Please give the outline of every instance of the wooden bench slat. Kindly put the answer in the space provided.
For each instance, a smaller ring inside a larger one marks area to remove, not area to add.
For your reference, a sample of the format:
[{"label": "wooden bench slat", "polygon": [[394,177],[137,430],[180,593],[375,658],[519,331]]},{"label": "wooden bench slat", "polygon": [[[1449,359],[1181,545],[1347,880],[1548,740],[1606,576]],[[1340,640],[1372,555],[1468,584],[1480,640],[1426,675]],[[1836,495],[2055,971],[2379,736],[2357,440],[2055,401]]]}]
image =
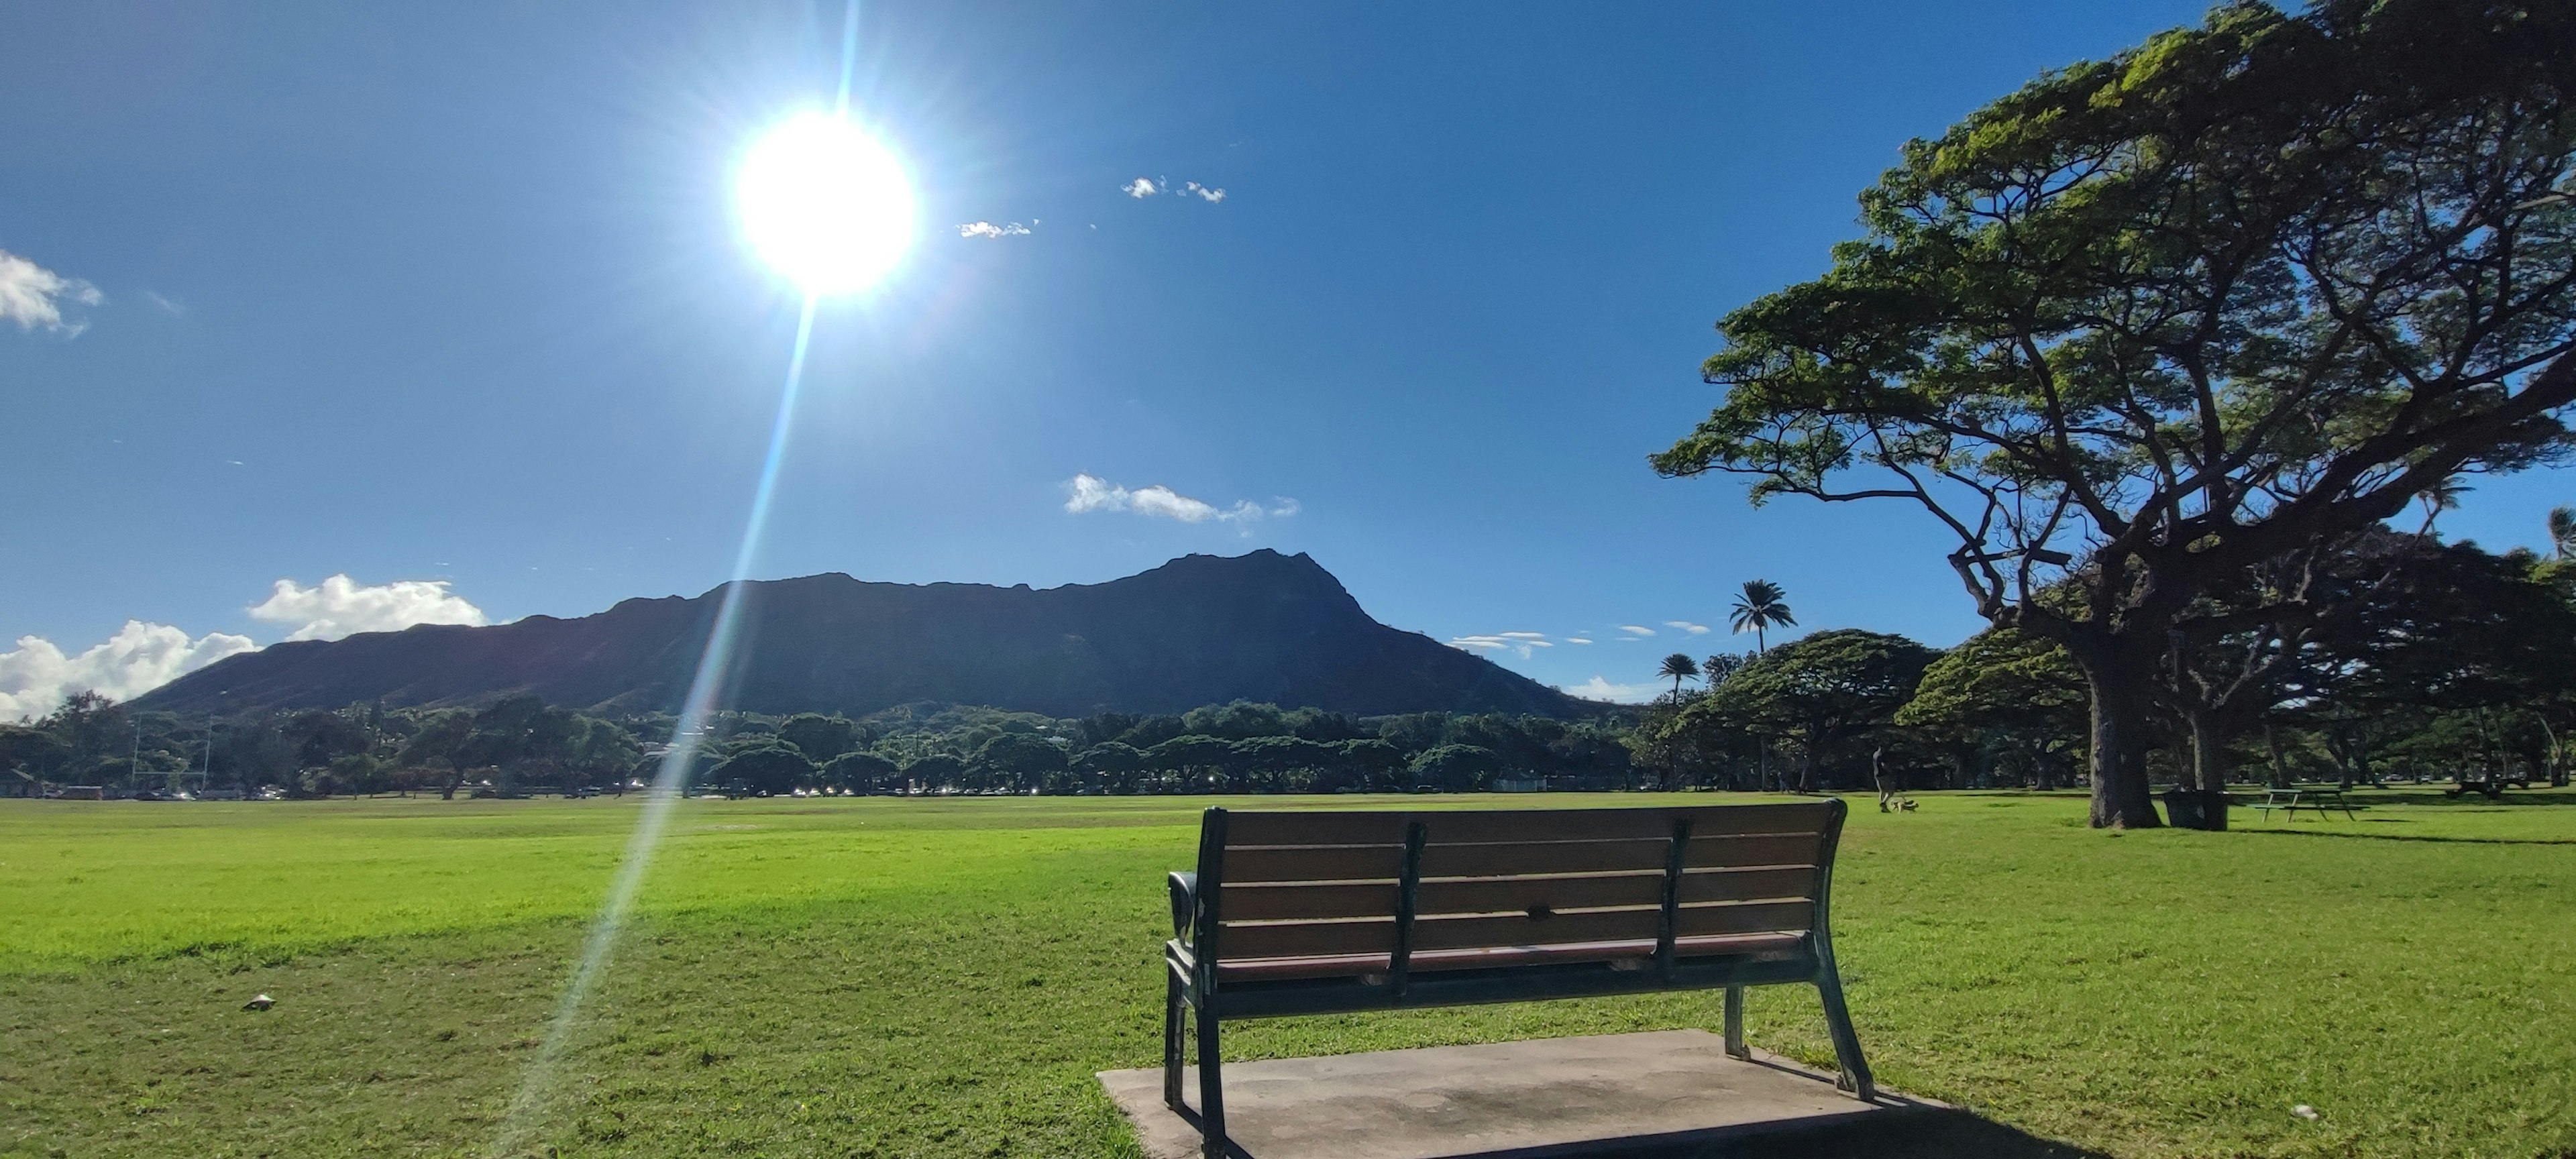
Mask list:
[{"label": "wooden bench slat", "polygon": [[1685,855],[1685,870],[1759,866],[1816,866],[1823,857],[1823,834],[1805,834],[1693,838]]},{"label": "wooden bench slat", "polygon": [[1599,942],[1641,939],[1651,942],[1658,934],[1661,916],[1658,908],[1558,913],[1537,920],[1523,915],[1417,917],[1412,939],[1417,950],[1443,950],[1582,942]]},{"label": "wooden bench slat", "polygon": [[1812,867],[1744,869],[1685,872],[1678,887],[1679,900],[1683,903],[1772,899],[1811,899],[1818,881],[1818,872]]},{"label": "wooden bench slat", "polygon": [[1318,957],[1344,955],[1392,953],[1395,941],[1395,924],[1392,919],[1296,922],[1261,925],[1238,925],[1225,921],[1219,935],[1217,952],[1221,961],[1279,957]]},{"label": "wooden bench slat", "polygon": [[1288,845],[1297,846],[1340,845],[1401,845],[1411,813],[1355,810],[1307,812],[1228,812],[1227,839],[1229,847]]},{"label": "wooden bench slat", "polygon": [[1225,849],[1222,880],[1227,884],[1268,882],[1395,880],[1402,872],[1403,848],[1399,846],[1232,848]]},{"label": "wooden bench slat", "polygon": [[1660,905],[1663,877],[1659,872],[1612,876],[1479,878],[1427,881],[1419,886],[1416,907],[1417,916],[1519,912],[1538,906],[1553,910]]},{"label": "wooden bench slat", "polygon": [[1421,873],[1424,878],[1480,877],[1645,870],[1661,870],[1667,863],[1671,844],[1669,838],[1644,840],[1536,842],[1447,845],[1427,844],[1422,853]]},{"label": "wooden bench slat", "polygon": [[1220,911],[1226,920],[1269,920],[1378,917],[1393,919],[1398,902],[1398,885],[1391,881],[1224,884]]},{"label": "wooden bench slat", "polygon": [[1815,908],[1810,901],[1682,906],[1675,921],[1678,936],[1686,937],[1703,935],[1806,931],[1813,927]]},{"label": "wooden bench slat", "polygon": [[1614,809],[1570,810],[1545,809],[1496,811],[1424,812],[1414,817],[1425,825],[1427,844],[1513,843],[1539,841],[1588,841],[1669,838],[1675,818],[1682,811],[1650,808],[1622,808]]}]

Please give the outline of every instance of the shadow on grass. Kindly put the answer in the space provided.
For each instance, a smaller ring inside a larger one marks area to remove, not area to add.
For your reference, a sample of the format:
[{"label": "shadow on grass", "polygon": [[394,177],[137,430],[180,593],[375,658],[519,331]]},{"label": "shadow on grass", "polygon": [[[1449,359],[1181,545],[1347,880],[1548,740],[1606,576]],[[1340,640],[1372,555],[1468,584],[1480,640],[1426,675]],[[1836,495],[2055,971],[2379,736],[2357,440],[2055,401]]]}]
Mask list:
[{"label": "shadow on grass", "polygon": [[[2463,808],[2558,807],[2576,806],[2576,795],[2562,790],[2550,790],[2536,783],[2531,789],[2507,789],[2502,796],[2490,799],[2476,789],[2453,795],[2447,786],[2433,785],[2380,788],[2358,785],[2346,791],[2346,798],[2356,810],[2374,806],[2455,807]],[[2265,790],[2259,786],[2233,786],[2241,801],[2252,801]],[[2239,804],[2240,809],[2256,807],[2250,804]],[[2312,806],[2302,802],[2302,812]],[[2329,802],[2327,808],[2338,807]]]},{"label": "shadow on grass", "polygon": [[1461,1159],[1811,1159],[1828,1156],[1866,1156],[1872,1159],[2108,1159],[2106,1154],[2029,1134],[1958,1109],[1923,1107],[1895,1113],[1866,1114],[1778,1129],[1744,1128],[1661,1137],[1606,1141],[1561,1147],[1482,1153]]},{"label": "shadow on grass", "polygon": [[[2110,1159],[2108,1154],[2037,1136],[1956,1108],[1915,1104],[1896,1109],[1779,1124],[1748,1124],[1698,1131],[1604,1139],[1536,1147],[1458,1153],[1451,1159],[1818,1159],[1822,1157],[1865,1156],[1871,1159]],[[1258,1155],[1235,1143],[1226,1148],[1227,1159],[1265,1159],[1268,1148]],[[1201,1121],[1194,1110],[1184,1108],[1179,1116],[1195,1130]],[[1887,1103],[1906,1104],[1908,1100],[1886,1099]]]},{"label": "shadow on grass", "polygon": [[2489,838],[2324,829],[2256,828],[2239,826],[2237,831],[2251,834],[2383,841],[2518,846],[2553,846],[2576,845],[2576,838]]}]

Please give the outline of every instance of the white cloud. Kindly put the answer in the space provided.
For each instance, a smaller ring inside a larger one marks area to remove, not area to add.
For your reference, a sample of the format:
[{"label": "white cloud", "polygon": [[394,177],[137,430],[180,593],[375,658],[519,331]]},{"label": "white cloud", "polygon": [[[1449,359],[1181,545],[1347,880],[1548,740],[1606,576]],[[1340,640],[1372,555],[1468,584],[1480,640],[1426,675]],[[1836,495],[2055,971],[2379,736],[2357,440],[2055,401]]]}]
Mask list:
[{"label": "white cloud", "polygon": [[61,310],[65,302],[93,307],[105,301],[103,295],[87,281],[64,277],[29,260],[0,249],[0,320],[15,321],[22,331],[41,329],[71,337],[86,329],[86,321],[66,321]]},{"label": "white cloud", "polygon": [[979,221],[958,225],[960,238],[999,238],[1009,236],[1026,236],[1032,233],[1035,225],[1039,224],[1039,219],[1034,219],[1027,225],[1014,221],[1000,226],[988,221]]},{"label": "white cloud", "polygon": [[192,641],[186,632],[174,626],[130,620],[113,637],[76,655],[69,655],[47,639],[32,635],[20,637],[14,650],[0,654],[0,722],[42,716],[54,710],[65,696],[86,689],[124,701],[226,656],[256,650],[257,645],[248,637],[213,632]]},{"label": "white cloud", "polygon": [[1619,625],[1619,630],[1629,634],[1631,638],[1651,637],[1657,634],[1652,628],[1636,625]]},{"label": "white cloud", "polygon": [[1195,524],[1214,520],[1240,526],[1266,518],[1284,518],[1297,514],[1301,508],[1295,500],[1281,497],[1269,509],[1246,499],[1224,509],[1158,484],[1132,490],[1081,472],[1063,485],[1067,492],[1066,512],[1077,514],[1099,511],[1129,511],[1142,515]]},{"label": "white cloud", "polygon": [[1619,703],[1640,703],[1650,700],[1663,691],[1662,686],[1651,684],[1612,684],[1597,674],[1584,684],[1560,687],[1561,691],[1583,699]]},{"label": "white cloud", "polygon": [[1531,657],[1533,648],[1547,648],[1555,646],[1543,633],[1515,631],[1454,637],[1448,641],[1451,646],[1470,651],[1511,651],[1526,659]]},{"label": "white cloud", "polygon": [[1195,194],[1208,203],[1221,203],[1227,197],[1227,191],[1222,188],[1212,188],[1195,181],[1189,181],[1184,184],[1187,191]]},{"label": "white cloud", "polygon": [[251,616],[265,622],[299,624],[286,638],[290,640],[335,640],[355,633],[393,631],[420,624],[482,625],[488,623],[484,611],[448,591],[448,581],[399,581],[382,585],[357,585],[348,575],[339,573],[308,589],[288,579],[277,580],[268,599],[247,609]]},{"label": "white cloud", "polygon": [[1665,621],[1666,626],[1683,630],[1694,635],[1708,634],[1711,630],[1708,626],[1679,620]]},{"label": "white cloud", "polygon": [[1141,199],[1158,194],[1162,189],[1154,180],[1140,176],[1130,183],[1119,188],[1133,198]]},{"label": "white cloud", "polygon": [[1588,645],[1594,642],[1592,639],[1580,637],[1567,637],[1564,642],[1569,644],[1584,645]]},{"label": "white cloud", "polygon": [[185,316],[189,307],[184,303],[150,290],[146,290],[141,294],[147,301],[173,316]]}]

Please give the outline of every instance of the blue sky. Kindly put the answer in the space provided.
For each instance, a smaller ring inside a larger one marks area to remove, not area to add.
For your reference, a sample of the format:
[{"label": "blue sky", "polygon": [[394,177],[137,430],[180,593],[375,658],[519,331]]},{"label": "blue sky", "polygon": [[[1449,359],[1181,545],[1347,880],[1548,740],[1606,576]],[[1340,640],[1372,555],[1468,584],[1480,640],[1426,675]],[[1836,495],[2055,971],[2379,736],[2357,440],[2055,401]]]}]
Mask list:
[{"label": "blue sky", "polygon": [[[1497,660],[1554,685],[1646,685],[1661,654],[1723,649],[1726,593],[1753,576],[1783,583],[1805,627],[1863,626],[1948,645],[1977,627],[1929,523],[1901,506],[1746,505],[1738,482],[1657,480],[1643,464],[1714,401],[1695,373],[1727,308],[1818,271],[1897,149],[2052,66],[2112,52],[2200,13],[2197,3],[1490,5],[868,5],[854,101],[915,175],[920,231],[906,264],[871,298],[826,303],[756,574],[1053,584],[1107,580],[1188,552],[1310,551],[1383,621],[1440,638],[1498,637]],[[0,641],[0,698],[115,672],[118,692],[237,647],[419,620],[584,615],[626,597],[701,592],[727,578],[768,436],[799,299],[749,255],[730,207],[732,166],[764,127],[828,100],[837,71],[837,3],[372,6],[60,5],[16,9],[0,55],[0,391]],[[2494,547],[2539,541],[2544,511],[2576,490],[2559,472],[2483,482],[2445,529]],[[1111,501],[1068,511],[1076,478]]]}]

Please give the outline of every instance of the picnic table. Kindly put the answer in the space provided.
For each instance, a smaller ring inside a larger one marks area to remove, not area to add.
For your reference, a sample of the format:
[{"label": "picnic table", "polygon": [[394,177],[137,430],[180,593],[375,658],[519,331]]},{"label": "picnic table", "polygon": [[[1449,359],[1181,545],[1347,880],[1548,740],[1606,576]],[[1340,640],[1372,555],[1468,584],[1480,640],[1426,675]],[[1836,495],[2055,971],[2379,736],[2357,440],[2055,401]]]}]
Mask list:
[{"label": "picnic table", "polygon": [[2341,809],[2348,819],[2355,819],[2342,788],[2334,785],[2317,785],[2267,789],[2264,801],[2256,806],[2267,819],[2270,809],[2277,807],[2285,810],[2285,820],[2294,818],[2299,808],[2306,807],[2316,812],[2321,820],[2325,818],[2329,807]]}]

